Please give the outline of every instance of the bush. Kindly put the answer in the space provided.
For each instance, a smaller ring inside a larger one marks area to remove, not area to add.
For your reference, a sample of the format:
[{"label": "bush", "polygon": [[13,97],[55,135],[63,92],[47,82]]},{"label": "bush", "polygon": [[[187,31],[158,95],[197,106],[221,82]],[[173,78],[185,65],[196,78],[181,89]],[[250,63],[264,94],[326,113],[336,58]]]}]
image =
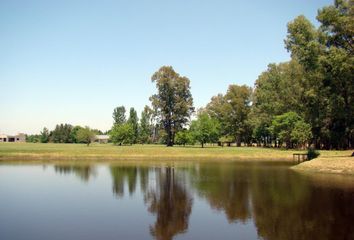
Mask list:
[{"label": "bush", "polygon": [[177,145],[181,145],[192,144],[192,145],[194,144],[194,140],[191,132],[187,130],[183,130],[178,132],[177,133],[175,137],[175,142]]},{"label": "bush", "polygon": [[318,157],[320,155],[319,150],[318,152],[315,148],[311,147],[310,147],[307,152],[308,160],[311,160]]}]

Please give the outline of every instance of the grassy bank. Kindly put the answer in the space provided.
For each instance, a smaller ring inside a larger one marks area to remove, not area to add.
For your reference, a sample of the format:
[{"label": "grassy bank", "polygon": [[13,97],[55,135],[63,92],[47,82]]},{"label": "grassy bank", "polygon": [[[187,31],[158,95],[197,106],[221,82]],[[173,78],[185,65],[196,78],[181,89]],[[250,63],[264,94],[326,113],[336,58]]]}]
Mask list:
[{"label": "grassy bank", "polygon": [[[179,146],[169,147],[158,145],[115,146],[111,144],[93,144],[88,147],[83,144],[54,144],[50,143],[46,144],[34,143],[0,143],[0,161],[7,162],[55,162],[78,161],[82,162],[91,161],[159,161],[192,161],[196,160],[205,161],[275,161],[286,161],[293,162],[292,154],[299,151],[293,150],[289,150],[251,147],[225,147],[209,146],[202,148],[199,146],[191,146],[183,147]],[[291,167],[297,171],[313,173],[332,173],[354,175],[354,158],[350,156],[353,151],[320,151],[321,154],[319,158]]]},{"label": "grassy bank", "polygon": [[20,143],[0,143],[0,161],[28,160],[41,160],[45,161],[56,160],[93,160],[97,161],[118,160],[157,160],[161,159],[166,160],[247,160],[274,161],[292,161],[292,154],[295,150],[285,150],[261,148],[249,147],[224,147],[210,146],[203,148],[196,146],[180,147],[182,146],[167,147],[160,145],[144,145],[122,146],[115,146],[111,144],[93,144],[88,147],[83,144],[60,144]]},{"label": "grassy bank", "polygon": [[295,170],[305,172],[327,173],[340,174],[354,175],[354,157],[350,157],[352,152],[353,151],[321,151],[321,155],[317,158],[310,161],[304,162],[298,165],[291,167]]}]

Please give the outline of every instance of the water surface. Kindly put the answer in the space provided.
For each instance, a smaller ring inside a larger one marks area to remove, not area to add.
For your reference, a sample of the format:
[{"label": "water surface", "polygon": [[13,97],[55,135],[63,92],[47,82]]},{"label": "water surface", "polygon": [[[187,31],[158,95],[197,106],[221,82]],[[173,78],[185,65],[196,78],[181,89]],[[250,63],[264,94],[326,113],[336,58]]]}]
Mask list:
[{"label": "water surface", "polygon": [[342,178],[338,181],[331,181],[331,177],[317,179],[291,171],[288,164],[244,163],[181,163],[174,165],[107,165],[103,164],[81,165],[0,165],[0,239],[76,239],[206,239],[266,239],[270,240],[331,239],[354,239],[353,227],[354,213],[354,195],[353,178]]}]

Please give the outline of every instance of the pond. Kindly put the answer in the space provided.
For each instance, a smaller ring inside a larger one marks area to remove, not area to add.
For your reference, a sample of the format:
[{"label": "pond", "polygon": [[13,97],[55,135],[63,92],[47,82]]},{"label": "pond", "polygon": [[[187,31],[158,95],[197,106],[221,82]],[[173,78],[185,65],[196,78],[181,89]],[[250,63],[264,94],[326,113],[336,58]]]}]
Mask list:
[{"label": "pond", "polygon": [[263,239],[271,240],[328,239],[354,239],[353,223],[354,217],[354,195],[353,178],[340,178],[329,176],[315,178],[295,172],[289,168],[289,164],[259,163],[225,163],[180,162],[173,164],[96,164],[84,165],[80,164],[38,165],[0,164],[0,239],[52,239],[127,239],[131,240],[136,239]]}]

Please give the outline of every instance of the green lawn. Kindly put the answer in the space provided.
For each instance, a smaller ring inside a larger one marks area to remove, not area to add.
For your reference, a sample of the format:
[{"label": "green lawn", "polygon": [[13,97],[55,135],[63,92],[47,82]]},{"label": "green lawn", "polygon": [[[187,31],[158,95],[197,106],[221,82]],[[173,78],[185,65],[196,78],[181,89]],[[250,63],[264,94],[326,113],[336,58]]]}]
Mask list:
[{"label": "green lawn", "polygon": [[[263,148],[251,147],[225,147],[209,146],[202,148],[199,146],[190,146],[184,147],[180,146],[168,147],[160,145],[143,145],[121,146],[115,146],[111,144],[93,144],[88,147],[83,144],[54,144],[50,143],[46,144],[34,143],[0,143],[0,160],[4,161],[15,160],[27,161],[34,160],[48,161],[53,160],[93,160],[97,161],[118,160],[174,160],[250,160],[273,161],[292,161],[292,154],[297,150],[287,150]],[[350,155],[350,151],[321,151],[321,156],[333,157],[346,155]]]}]

